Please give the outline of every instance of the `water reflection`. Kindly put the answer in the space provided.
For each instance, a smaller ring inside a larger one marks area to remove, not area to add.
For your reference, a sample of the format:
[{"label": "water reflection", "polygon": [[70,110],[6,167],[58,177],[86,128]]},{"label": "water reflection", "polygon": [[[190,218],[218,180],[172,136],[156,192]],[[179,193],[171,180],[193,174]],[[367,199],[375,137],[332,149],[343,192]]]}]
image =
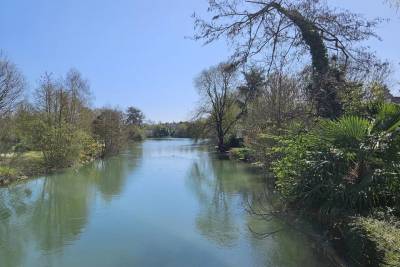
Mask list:
[{"label": "water reflection", "polygon": [[[305,247],[303,243],[307,243],[305,236],[289,227],[282,221],[277,218],[261,218],[245,211],[249,205],[253,207],[262,205],[263,210],[274,209],[270,206],[276,199],[264,196],[269,193],[265,188],[264,178],[259,170],[240,163],[236,163],[226,160],[219,160],[207,153],[200,153],[194,161],[186,177],[186,184],[196,197],[200,208],[196,220],[196,227],[200,233],[220,246],[227,247],[239,246],[246,238],[252,247],[253,255],[253,261],[262,266],[330,266],[327,262],[320,258],[311,247]],[[277,232],[267,238],[255,238],[255,233],[266,233]],[[243,179],[250,174],[252,179]]]},{"label": "water reflection", "polygon": [[[91,210],[91,206],[98,191],[105,202],[120,194],[124,187],[124,183],[129,173],[135,169],[141,156],[141,146],[138,145],[120,156],[102,161],[95,162],[77,170],[71,169],[55,175],[0,189],[0,266],[23,266],[27,255],[33,251],[45,251],[53,254],[62,253],[63,248],[76,240],[87,225]],[[50,262],[46,263],[51,266]]]},{"label": "water reflection", "polygon": [[73,170],[0,189],[0,266],[97,266],[174,266],[326,266],[326,262],[312,252],[310,244],[294,231],[286,230],[268,239],[258,240],[248,230],[249,226],[262,230],[271,230],[282,226],[281,221],[262,221],[247,213],[244,208],[247,201],[254,202],[264,189],[263,176],[248,165],[217,159],[207,151],[205,146],[200,146],[187,139],[173,140],[149,140],[129,148],[121,155],[93,163],[78,170]]},{"label": "water reflection", "polygon": [[[249,193],[253,193],[254,186],[250,183],[257,183],[257,179],[250,181],[243,178],[243,166],[238,165],[234,165],[230,162],[221,160],[216,160],[210,157],[208,153],[200,153],[198,158],[194,160],[191,168],[187,176],[187,184],[197,198],[200,205],[200,211],[196,220],[196,225],[202,234],[223,246],[232,246],[239,237],[239,230],[235,212],[238,205],[244,202]],[[232,207],[233,206],[236,202],[236,206]]]}]

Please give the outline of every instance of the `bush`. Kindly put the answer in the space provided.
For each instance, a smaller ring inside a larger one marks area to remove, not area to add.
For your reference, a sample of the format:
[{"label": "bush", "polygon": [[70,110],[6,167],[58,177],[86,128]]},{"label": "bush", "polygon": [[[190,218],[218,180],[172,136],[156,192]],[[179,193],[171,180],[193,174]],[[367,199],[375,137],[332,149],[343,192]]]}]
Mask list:
[{"label": "bush", "polygon": [[368,214],[373,208],[389,206],[393,207],[398,206],[400,189],[399,146],[399,139],[395,125],[398,125],[400,108],[383,106],[374,121],[370,121],[353,116],[341,118],[337,121],[323,121],[314,132],[281,138],[276,150],[283,156],[272,164],[276,179],[276,184],[283,197],[291,204],[300,204],[309,209],[316,210],[321,214],[330,217],[359,214]]},{"label": "bush", "polygon": [[17,172],[15,169],[5,166],[0,166],[0,186],[5,185],[6,185],[11,181],[9,180],[13,180],[17,179]]},{"label": "bush", "polygon": [[92,137],[86,133],[81,131],[79,133],[79,139],[81,143],[82,148],[80,152],[79,161],[81,163],[86,163],[98,158],[101,157],[103,149],[103,145],[98,142]]},{"label": "bush", "polygon": [[253,161],[254,159],[254,151],[248,148],[232,148],[229,153],[230,153],[230,157],[237,160],[248,161]]},{"label": "bush", "polygon": [[130,125],[126,127],[127,136],[128,140],[135,141],[141,141],[145,139],[145,133],[143,129],[138,126],[134,125]]},{"label": "bush", "polygon": [[13,178],[17,175],[17,171],[14,169],[10,167],[6,166],[0,166],[0,179],[9,179]]},{"label": "bush", "polygon": [[55,168],[59,168],[68,167],[72,165],[79,160],[80,153],[82,149],[82,136],[81,132],[76,130],[73,126],[66,123],[62,123],[61,125],[54,126],[50,126],[43,124],[41,130],[42,134],[40,138],[40,148],[43,153],[46,166],[50,169]]}]

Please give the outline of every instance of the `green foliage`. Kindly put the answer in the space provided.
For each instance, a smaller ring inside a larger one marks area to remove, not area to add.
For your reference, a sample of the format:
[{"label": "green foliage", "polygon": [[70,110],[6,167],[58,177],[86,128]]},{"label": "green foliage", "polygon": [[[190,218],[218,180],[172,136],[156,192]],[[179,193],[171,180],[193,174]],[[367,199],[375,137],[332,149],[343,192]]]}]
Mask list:
[{"label": "green foliage", "polygon": [[365,101],[365,91],[362,85],[363,84],[353,84],[349,83],[344,86],[343,86],[339,92],[339,96],[342,103],[343,108],[345,116],[346,115],[357,115],[366,114],[367,105]]},{"label": "green foliage", "polygon": [[344,253],[355,266],[400,266],[400,233],[399,222],[392,219],[379,219],[371,217],[353,217],[347,224],[342,227],[342,231],[344,232],[345,244],[345,249]]},{"label": "green foliage", "polygon": [[320,126],[321,130],[320,133],[321,137],[334,145],[344,147],[359,147],[360,143],[366,138],[369,132],[370,124],[368,120],[354,116],[345,116],[336,121],[330,120],[325,120],[320,122]]},{"label": "green foliage", "polygon": [[59,168],[68,167],[74,164],[79,158],[80,152],[82,148],[82,141],[81,143],[82,134],[72,126],[68,124],[64,123],[55,127],[50,125],[42,124],[42,134],[40,140],[40,148],[43,153],[46,166],[51,169],[54,168]]},{"label": "green foliage", "polygon": [[336,121],[321,121],[317,130],[297,135],[280,137],[278,148],[274,149],[281,154],[281,158],[273,163],[273,170],[276,176],[276,184],[283,197],[287,199],[290,204],[299,204],[309,209],[315,210],[329,218],[346,215],[359,214],[367,214],[374,208],[399,205],[400,182],[399,153],[399,139],[394,129],[398,128],[397,112],[392,112],[398,108],[388,104],[381,107],[376,119],[371,121],[353,116],[343,117]]},{"label": "green foliage", "polygon": [[8,179],[13,178],[17,175],[17,171],[13,168],[6,166],[0,166],[0,179]]},{"label": "green foliage", "polygon": [[240,148],[233,148],[229,151],[230,155],[230,157],[237,160],[246,161],[252,161],[254,158],[254,151],[248,148],[244,147]]},{"label": "green foliage", "polygon": [[103,109],[93,122],[92,125],[92,131],[97,141],[101,143],[103,147],[103,155],[108,155],[117,153],[120,151],[122,144],[124,140],[123,129],[123,114],[119,110],[111,109]]},{"label": "green foliage", "polygon": [[132,107],[128,107],[127,111],[126,112],[126,124],[128,125],[132,125],[141,126],[145,117],[141,110],[137,109],[139,108]]},{"label": "green foliage", "polygon": [[125,129],[127,136],[128,140],[135,141],[140,141],[144,139],[145,139],[145,134],[144,129],[138,126],[134,125],[127,125]]},{"label": "green foliage", "polygon": [[400,124],[400,106],[396,104],[390,103],[380,104],[380,106],[373,125],[372,131],[377,132],[382,131],[386,131],[392,133],[399,128]]},{"label": "green foliage", "polygon": [[104,147],[91,136],[85,132],[79,130],[78,135],[78,140],[80,140],[81,144],[81,149],[80,153],[79,158],[80,163],[86,163],[91,161],[101,156]]},{"label": "green foliage", "polygon": [[17,178],[17,171],[13,168],[6,166],[0,166],[0,186],[6,185],[12,180],[18,179]]}]

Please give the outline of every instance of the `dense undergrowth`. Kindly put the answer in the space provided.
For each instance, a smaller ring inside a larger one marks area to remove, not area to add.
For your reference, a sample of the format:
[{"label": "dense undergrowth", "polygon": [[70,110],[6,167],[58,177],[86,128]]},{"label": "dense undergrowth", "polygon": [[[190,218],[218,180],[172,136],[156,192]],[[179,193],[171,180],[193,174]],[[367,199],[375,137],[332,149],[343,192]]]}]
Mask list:
[{"label": "dense undergrowth", "polygon": [[307,130],[303,127],[293,127],[282,135],[270,134],[262,134],[254,144],[244,148],[233,148],[230,155],[240,160],[264,162],[264,166],[273,173],[276,187],[286,207],[310,214],[329,230],[331,239],[338,249],[342,251],[348,261],[357,266],[400,266],[400,225],[399,221],[400,189],[400,130],[400,105],[386,103],[375,105],[367,116],[346,115],[336,120],[320,120]]}]

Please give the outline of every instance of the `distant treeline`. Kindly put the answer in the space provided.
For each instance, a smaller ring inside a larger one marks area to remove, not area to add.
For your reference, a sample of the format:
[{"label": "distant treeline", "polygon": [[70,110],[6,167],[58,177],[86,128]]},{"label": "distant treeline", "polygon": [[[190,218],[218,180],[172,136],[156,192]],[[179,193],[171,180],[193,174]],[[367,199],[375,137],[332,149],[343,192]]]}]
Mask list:
[{"label": "distant treeline", "polygon": [[146,129],[146,137],[157,138],[169,137],[180,138],[199,138],[201,131],[200,127],[201,127],[200,123],[196,121],[191,122],[181,122],[150,124],[146,125],[145,129]]}]

